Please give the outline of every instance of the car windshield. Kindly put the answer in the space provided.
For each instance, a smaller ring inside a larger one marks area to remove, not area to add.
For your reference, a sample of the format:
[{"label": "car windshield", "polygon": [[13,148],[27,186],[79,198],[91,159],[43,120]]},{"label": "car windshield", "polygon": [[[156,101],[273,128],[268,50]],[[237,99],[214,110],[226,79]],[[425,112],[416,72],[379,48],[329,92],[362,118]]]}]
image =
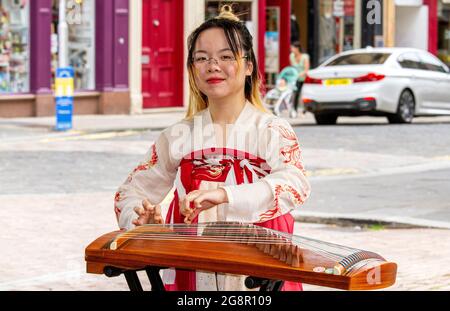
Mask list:
[{"label": "car windshield", "polygon": [[343,55],[335,59],[329,63],[324,66],[353,65],[362,65],[379,64],[383,64],[391,54],[389,53],[359,53],[357,54],[351,54]]}]

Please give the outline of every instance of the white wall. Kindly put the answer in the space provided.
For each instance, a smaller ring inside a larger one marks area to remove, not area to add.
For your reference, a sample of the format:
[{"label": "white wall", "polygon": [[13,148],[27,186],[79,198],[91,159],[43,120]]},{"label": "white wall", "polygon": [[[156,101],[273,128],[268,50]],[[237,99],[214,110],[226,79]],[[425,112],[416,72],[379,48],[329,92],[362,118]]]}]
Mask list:
[{"label": "white wall", "polygon": [[428,50],[428,6],[420,6],[416,7],[404,6],[396,6],[396,26],[395,47],[410,47]]},{"label": "white wall", "polygon": [[187,47],[187,40],[190,33],[203,23],[205,19],[205,0],[184,0],[184,39],[183,47],[184,45],[183,68],[184,91],[183,98],[183,104],[186,108],[189,102],[189,90],[188,73],[186,67],[186,58],[188,54]]},{"label": "white wall", "polygon": [[421,6],[423,4],[423,0],[395,0],[395,5],[398,6]]},{"label": "white wall", "polygon": [[129,2],[129,74],[129,79],[130,99],[131,103],[130,112],[132,114],[139,114],[143,111],[142,82],[142,66],[141,62],[142,48],[142,1],[137,1],[133,0]]}]

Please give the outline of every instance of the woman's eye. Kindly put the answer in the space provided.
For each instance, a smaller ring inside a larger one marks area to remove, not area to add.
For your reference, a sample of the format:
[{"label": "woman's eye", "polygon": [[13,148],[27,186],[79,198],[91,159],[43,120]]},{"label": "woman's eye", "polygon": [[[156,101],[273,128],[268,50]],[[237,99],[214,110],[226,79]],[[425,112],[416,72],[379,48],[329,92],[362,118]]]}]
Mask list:
[{"label": "woman's eye", "polygon": [[194,62],[204,62],[208,59],[205,57],[202,56],[194,58]]},{"label": "woman's eye", "polygon": [[234,56],[230,55],[224,55],[220,56],[220,59],[223,61],[232,61],[234,60]]}]

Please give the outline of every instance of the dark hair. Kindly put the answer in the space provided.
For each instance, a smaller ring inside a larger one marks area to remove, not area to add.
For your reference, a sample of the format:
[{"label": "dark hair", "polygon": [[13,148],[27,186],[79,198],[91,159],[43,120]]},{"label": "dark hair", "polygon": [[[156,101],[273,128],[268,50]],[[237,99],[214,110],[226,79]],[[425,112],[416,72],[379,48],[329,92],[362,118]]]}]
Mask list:
[{"label": "dark hair", "polygon": [[301,43],[299,41],[295,41],[291,43],[291,46],[298,48],[301,53],[303,52],[303,49]]},{"label": "dark hair", "polygon": [[236,58],[241,55],[240,49],[242,50],[247,61],[253,63],[253,70],[251,76],[247,76],[245,82],[245,97],[250,100],[252,93],[253,82],[259,82],[259,76],[258,67],[253,47],[253,38],[246,26],[232,12],[230,6],[222,6],[221,13],[218,17],[212,18],[206,21],[193,31],[188,38],[188,49],[187,66],[188,70],[193,67],[193,56],[195,45],[200,34],[207,29],[216,28],[223,29],[227,41],[232,52]]}]

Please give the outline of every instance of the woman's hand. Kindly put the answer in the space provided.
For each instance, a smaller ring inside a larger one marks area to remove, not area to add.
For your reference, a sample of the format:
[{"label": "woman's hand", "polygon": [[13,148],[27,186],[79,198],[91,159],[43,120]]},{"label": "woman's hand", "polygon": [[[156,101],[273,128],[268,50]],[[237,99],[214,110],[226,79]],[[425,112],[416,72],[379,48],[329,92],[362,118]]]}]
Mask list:
[{"label": "woman's hand", "polygon": [[146,224],[163,224],[164,222],[161,213],[161,209],[160,205],[153,205],[146,199],[142,201],[142,205],[141,207],[137,207],[133,210],[139,215],[138,219],[133,220],[132,223],[136,226],[140,226]]},{"label": "woman's hand", "polygon": [[[224,203],[228,203],[228,199],[226,191],[221,188],[211,190],[195,190],[186,195],[184,199],[180,201],[180,213],[185,216],[184,223],[190,224],[197,216],[200,212],[208,209],[214,206]],[[191,209],[191,201],[195,207]]]}]

